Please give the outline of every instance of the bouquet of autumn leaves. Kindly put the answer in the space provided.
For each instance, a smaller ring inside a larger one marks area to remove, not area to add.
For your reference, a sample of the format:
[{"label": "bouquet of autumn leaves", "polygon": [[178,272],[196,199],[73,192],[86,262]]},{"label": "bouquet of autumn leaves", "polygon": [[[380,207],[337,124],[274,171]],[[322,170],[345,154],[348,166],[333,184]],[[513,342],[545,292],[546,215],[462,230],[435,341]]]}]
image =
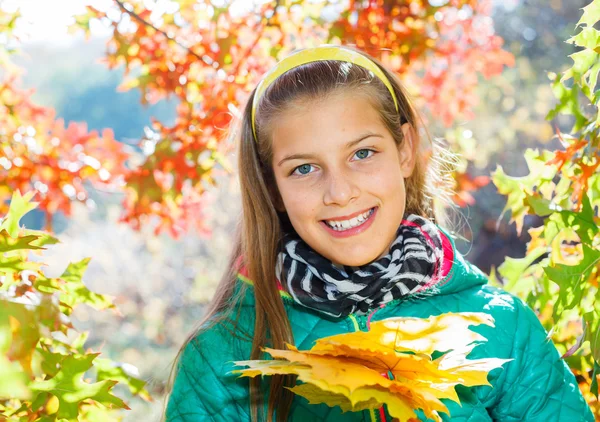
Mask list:
[{"label": "bouquet of autumn leaves", "polygon": [[[487,338],[468,329],[470,325],[485,324],[494,327],[494,320],[489,314],[475,312],[448,313],[423,319],[411,317],[390,318],[370,323],[370,330],[335,335],[318,339],[310,350],[302,351],[287,343],[288,350],[263,349],[276,360],[260,360],[238,361],[234,363],[250,368],[231,371],[242,376],[254,377],[260,375],[295,374],[304,383],[291,388],[294,393],[304,397],[312,404],[324,403],[330,406],[340,406],[343,411],[358,411],[378,408],[385,404],[391,416],[402,422],[417,419],[415,409],[422,409],[426,416],[436,421],[442,421],[439,412],[448,413],[448,409],[440,399],[449,399],[461,403],[454,387],[460,384],[465,386],[490,385],[486,378],[490,371],[511,360],[495,358],[467,360],[465,355]],[[433,360],[433,352],[444,353]]]}]

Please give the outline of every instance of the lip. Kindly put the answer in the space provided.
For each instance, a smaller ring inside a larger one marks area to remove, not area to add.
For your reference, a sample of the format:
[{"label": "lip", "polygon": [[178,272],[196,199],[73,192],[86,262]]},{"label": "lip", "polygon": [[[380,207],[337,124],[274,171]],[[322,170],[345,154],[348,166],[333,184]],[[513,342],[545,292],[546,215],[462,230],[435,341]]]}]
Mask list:
[{"label": "lip", "polygon": [[[368,229],[372,224],[376,216],[379,207],[373,207],[373,212],[370,217],[366,220],[360,225],[356,227],[347,230],[341,231],[337,231],[328,226],[326,222],[322,220],[320,223],[331,236],[338,238],[343,238],[353,236],[361,233]],[[361,211],[357,214],[352,215],[358,215],[362,213]],[[370,208],[366,210],[367,212]]]},{"label": "lip", "polygon": [[341,221],[348,220],[364,213],[375,207],[371,207],[366,209],[365,209],[346,216],[337,217],[324,219],[321,221],[327,221],[325,220],[332,221]]}]

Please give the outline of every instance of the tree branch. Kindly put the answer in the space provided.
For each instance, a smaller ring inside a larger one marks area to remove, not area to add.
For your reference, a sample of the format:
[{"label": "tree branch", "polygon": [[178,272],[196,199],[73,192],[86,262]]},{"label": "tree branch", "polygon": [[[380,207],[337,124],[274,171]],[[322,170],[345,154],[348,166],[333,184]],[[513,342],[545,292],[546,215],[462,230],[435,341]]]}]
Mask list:
[{"label": "tree branch", "polygon": [[202,57],[195,52],[190,48],[182,44],[173,38],[168,35],[165,31],[160,29],[156,27],[151,23],[147,21],[141,17],[136,13],[127,9],[121,0],[115,0],[121,10],[129,15],[135,20],[142,24],[152,28],[156,31],[160,33],[169,40],[173,42],[182,48],[186,50],[192,55],[202,61]]}]

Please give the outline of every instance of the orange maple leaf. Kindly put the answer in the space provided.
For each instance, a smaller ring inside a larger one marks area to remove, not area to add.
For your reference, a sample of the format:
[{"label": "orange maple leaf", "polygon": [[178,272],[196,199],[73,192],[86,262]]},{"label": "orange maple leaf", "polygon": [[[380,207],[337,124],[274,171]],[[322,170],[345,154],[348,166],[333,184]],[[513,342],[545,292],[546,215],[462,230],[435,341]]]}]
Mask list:
[{"label": "orange maple leaf", "polygon": [[572,199],[575,203],[578,209],[581,207],[584,196],[588,190],[589,186],[589,180],[597,171],[600,166],[600,155],[595,155],[595,161],[591,164],[585,164],[580,161],[579,166],[582,172],[573,178],[573,190]]},{"label": "orange maple leaf", "polygon": [[485,186],[489,183],[490,179],[488,176],[478,176],[474,177],[467,173],[458,173],[454,176],[456,185],[453,200],[458,206],[463,207],[474,204],[476,199],[469,193],[475,191]]},{"label": "orange maple leaf", "polygon": [[558,128],[556,128],[557,136],[562,145],[563,145],[567,148],[563,151],[555,151],[554,156],[551,160],[546,163],[549,165],[557,165],[560,172],[565,163],[574,160],[576,154],[579,151],[589,143],[586,139],[581,139],[575,140],[571,143],[567,142],[563,137],[562,134]]}]

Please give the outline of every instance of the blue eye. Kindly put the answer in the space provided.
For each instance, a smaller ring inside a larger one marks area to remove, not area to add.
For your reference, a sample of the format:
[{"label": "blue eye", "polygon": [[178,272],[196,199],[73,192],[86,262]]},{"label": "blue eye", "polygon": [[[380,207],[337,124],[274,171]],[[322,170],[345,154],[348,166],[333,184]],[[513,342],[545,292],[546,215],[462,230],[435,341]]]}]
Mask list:
[{"label": "blue eye", "polygon": [[292,173],[293,174],[295,174],[297,170],[301,175],[305,175],[310,173],[310,168],[313,167],[309,164],[303,164],[303,165],[296,167]]},{"label": "blue eye", "polygon": [[355,155],[356,156],[361,159],[369,158],[370,157],[369,153],[373,153],[375,151],[368,149],[361,149],[356,152]]}]

